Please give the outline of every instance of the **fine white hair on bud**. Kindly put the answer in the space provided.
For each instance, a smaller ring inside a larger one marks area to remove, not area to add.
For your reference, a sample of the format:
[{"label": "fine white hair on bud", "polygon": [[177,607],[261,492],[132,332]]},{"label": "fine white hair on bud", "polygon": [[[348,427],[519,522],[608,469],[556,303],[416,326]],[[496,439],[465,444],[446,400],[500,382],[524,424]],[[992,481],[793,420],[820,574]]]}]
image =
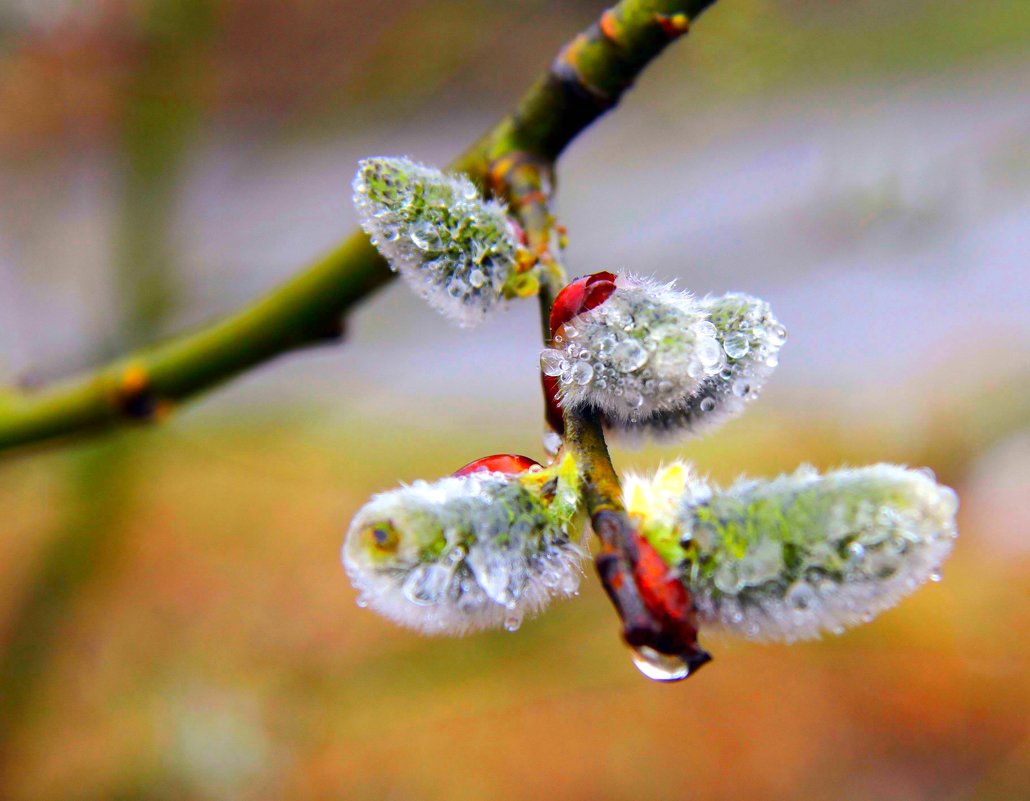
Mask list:
[{"label": "fine white hair on bud", "polygon": [[624,485],[629,510],[640,520],[643,533],[692,593],[702,622],[714,623],[752,638],[791,641],[811,638],[868,621],[929,580],[936,580],[957,535],[955,520],[958,502],[954,491],[937,483],[930,472],[883,464],[820,474],[808,466],[771,480],[742,479],[723,491],[693,476],[686,465],[677,464],[659,471],[652,479],[632,478]]},{"label": "fine white hair on bud", "polygon": [[342,552],[343,563],[359,595],[359,605],[368,606],[397,623],[430,634],[461,634],[487,628],[517,629],[524,616],[538,613],[554,596],[565,597],[577,594],[586,552],[580,543],[584,522],[579,510],[578,476],[569,457],[559,467],[516,476],[486,471],[445,478],[432,483],[421,481],[375,496],[353,518]]},{"label": "fine white hair on bud", "polygon": [[721,296],[705,298],[699,303],[706,317],[701,330],[716,341],[720,350],[717,372],[708,371],[695,390],[674,408],[661,410],[635,421],[610,418],[605,421],[609,428],[632,439],[648,435],[659,440],[671,440],[709,432],[742,413],[748,404],[757,399],[767,379],[778,364],[780,350],[786,339],[786,330],[773,315],[768,302],[743,294],[732,293]]},{"label": "fine white hair on bud", "polygon": [[502,203],[482,199],[478,188],[464,174],[448,174],[403,158],[376,158],[362,159],[353,182],[353,199],[362,227],[381,254],[433,308],[462,326],[477,325],[501,299],[519,293],[514,289],[517,240]]},{"label": "fine white hair on bud", "polygon": [[715,335],[714,327],[706,323],[704,310],[690,294],[658,282],[630,274],[618,275],[613,292],[601,303],[572,317],[553,333],[553,348],[543,350],[541,364],[544,374],[559,378],[559,404],[566,409],[592,406],[617,425],[634,424],[663,411],[670,412],[681,407],[684,400],[694,394],[707,376],[717,375],[726,360]]}]

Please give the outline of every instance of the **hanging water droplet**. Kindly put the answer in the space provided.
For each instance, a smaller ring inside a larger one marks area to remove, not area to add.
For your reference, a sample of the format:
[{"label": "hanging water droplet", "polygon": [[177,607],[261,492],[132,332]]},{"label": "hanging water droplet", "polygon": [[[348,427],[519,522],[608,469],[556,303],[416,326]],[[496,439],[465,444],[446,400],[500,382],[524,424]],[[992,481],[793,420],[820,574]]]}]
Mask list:
[{"label": "hanging water droplet", "polygon": [[690,675],[690,667],[687,661],[681,656],[663,654],[646,645],[631,649],[631,657],[634,665],[644,676],[655,681],[665,682],[682,680]]},{"label": "hanging water droplet", "polygon": [[504,621],[504,628],[509,632],[515,632],[520,628],[523,617],[521,611],[514,609],[510,609],[506,615]]},{"label": "hanging water droplet", "polygon": [[747,355],[750,349],[750,343],[747,337],[743,333],[737,332],[726,337],[723,344],[724,349],[729,357],[735,359],[740,359]]},{"label": "hanging water droplet", "polygon": [[541,353],[540,359],[541,369],[544,374],[550,376],[555,376],[559,375],[563,372],[565,361],[562,352],[554,349],[544,349]]},{"label": "hanging water droplet", "polygon": [[943,577],[940,569],[936,567],[929,575],[929,580],[936,583],[941,581]]}]

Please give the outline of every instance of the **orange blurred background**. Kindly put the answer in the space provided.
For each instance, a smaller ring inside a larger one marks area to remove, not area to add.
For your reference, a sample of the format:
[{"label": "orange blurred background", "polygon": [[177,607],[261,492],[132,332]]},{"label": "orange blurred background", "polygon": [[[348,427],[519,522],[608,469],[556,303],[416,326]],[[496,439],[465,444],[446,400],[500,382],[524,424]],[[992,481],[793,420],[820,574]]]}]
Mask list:
[{"label": "orange blurred background", "polygon": [[[573,274],[620,267],[657,275],[699,292],[747,291],[768,299],[791,333],[777,373],[752,411],[716,434],[679,447],[613,451],[618,469],[647,467],[683,454],[715,478],[887,460],[930,467],[961,496],[960,539],[943,577],[865,627],[812,644],[761,645],[703,632],[716,661],[684,684],[654,685],[634,671],[597,581],[519,630],[452,639],[422,639],[358,608],[337,557],[348,519],[370,494],[416,478],[436,478],[487,452],[541,453],[535,304],[521,304],[471,333],[452,328],[396,283],[352,315],[345,344],[280,359],[182,409],[161,427],[19,454],[0,462],[0,798],[7,799],[589,799],[811,799],[815,801],[1015,801],[1030,797],[1030,360],[1026,257],[1030,212],[1030,13],[1025,0],[923,1],[725,0],[650,70],[620,109],[580,138],[561,163],[559,212],[570,231],[569,266]],[[54,379],[229,311],[277,282],[353,229],[348,184],[358,157],[403,154],[441,165],[505,111],[561,44],[600,12],[597,2],[409,0],[370,4],[347,0],[0,0],[0,379],[29,385]]]}]

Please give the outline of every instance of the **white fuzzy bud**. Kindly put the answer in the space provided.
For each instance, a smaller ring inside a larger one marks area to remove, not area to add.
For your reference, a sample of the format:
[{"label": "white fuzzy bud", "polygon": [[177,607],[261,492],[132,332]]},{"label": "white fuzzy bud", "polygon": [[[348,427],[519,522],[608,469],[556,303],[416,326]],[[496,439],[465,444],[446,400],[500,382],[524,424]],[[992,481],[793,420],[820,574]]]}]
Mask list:
[{"label": "white fuzzy bud", "polygon": [[607,419],[630,425],[660,412],[675,410],[696,391],[706,376],[716,374],[722,366],[723,356],[711,326],[705,326],[705,314],[693,297],[668,285],[631,275],[619,275],[615,290],[602,304],[573,316],[554,337],[555,348],[545,350],[540,360],[544,374],[559,377],[559,402],[564,409],[591,406],[603,412]]},{"label": "white fuzzy bud", "polygon": [[929,473],[886,464],[834,471],[821,476],[808,466],[769,481],[742,479],[723,491],[691,476],[688,467],[678,463],[649,479],[632,478],[625,484],[628,507],[642,522],[643,533],[691,590],[702,622],[718,624],[752,638],[791,641],[810,638],[873,619],[929,579],[936,579],[956,536],[957,497],[950,488],[937,484]]},{"label": "white fuzzy bud", "polygon": [[402,158],[371,158],[361,161],[353,183],[353,199],[363,229],[394,270],[399,271],[411,287],[441,313],[464,327],[477,324],[500,300],[514,293],[507,284],[514,272],[517,243],[503,204],[483,200],[477,187],[465,175],[450,175]]},{"label": "white fuzzy bud", "polygon": [[474,630],[499,627],[515,630],[525,615],[537,613],[554,597],[577,594],[585,551],[580,544],[583,522],[578,511],[579,494],[574,466],[569,459],[555,478],[542,473],[519,476],[488,472],[445,478],[432,483],[420,482],[377,495],[355,515],[342,550],[343,564],[360,595],[359,605],[368,605],[392,621],[428,634],[463,634]]},{"label": "white fuzzy bud", "polygon": [[675,408],[661,410],[635,421],[622,421],[614,417],[606,421],[609,428],[632,438],[647,435],[657,439],[670,440],[706,433],[741,414],[749,403],[757,399],[768,377],[778,364],[778,353],[786,339],[786,329],[775,319],[767,302],[747,295],[732,293],[723,296],[706,298],[699,303],[709,326],[704,329],[713,334],[721,352],[718,372],[707,373],[694,392]]},{"label": "white fuzzy bud", "polygon": [[667,440],[702,433],[741,413],[748,403],[756,398],[778,362],[778,353],[787,335],[766,302],[740,293],[699,300],[671,286],[630,275],[617,276],[614,291],[601,303],[571,316],[554,334],[554,346],[541,352],[542,372],[558,379],[558,402],[563,409],[591,407],[599,411],[607,430],[633,439],[649,436]]}]

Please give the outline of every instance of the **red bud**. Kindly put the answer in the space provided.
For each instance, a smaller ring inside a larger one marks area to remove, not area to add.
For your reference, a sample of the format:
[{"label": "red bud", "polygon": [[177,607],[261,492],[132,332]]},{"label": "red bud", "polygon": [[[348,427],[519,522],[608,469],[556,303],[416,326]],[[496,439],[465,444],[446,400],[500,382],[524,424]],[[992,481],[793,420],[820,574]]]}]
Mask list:
[{"label": "red bud", "polygon": [[594,308],[609,298],[616,288],[615,284],[616,276],[608,272],[599,272],[594,274],[580,277],[572,281],[560,291],[553,304],[550,316],[550,325],[552,337],[559,328],[579,314]]},{"label": "red bud", "polygon": [[515,475],[525,472],[534,466],[541,467],[539,463],[525,456],[510,454],[498,454],[481,458],[473,461],[452,474],[456,477],[466,476],[478,472],[497,472],[511,475]]}]

